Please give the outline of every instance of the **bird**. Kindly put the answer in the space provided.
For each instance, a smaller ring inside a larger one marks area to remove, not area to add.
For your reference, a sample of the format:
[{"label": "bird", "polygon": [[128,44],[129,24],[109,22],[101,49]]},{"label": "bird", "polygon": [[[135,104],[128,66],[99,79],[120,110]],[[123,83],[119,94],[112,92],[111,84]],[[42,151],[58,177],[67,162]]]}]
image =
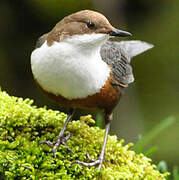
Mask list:
[{"label": "bird", "polygon": [[66,146],[71,152],[66,143],[70,136],[63,136],[68,124],[72,119],[76,109],[84,109],[93,110],[100,109],[104,111],[105,115],[105,131],[104,140],[101,152],[97,160],[93,160],[88,156],[89,162],[76,161],[72,162],[88,167],[95,167],[100,170],[102,166],[111,122],[113,118],[113,111],[120,99],[124,91],[134,80],[133,72],[130,63],[133,57],[153,47],[153,45],[139,40],[115,41],[114,37],[127,37],[132,35],[131,33],[113,27],[106,17],[102,14],[98,12],[90,10],[82,10],[65,17],[54,26],[50,32],[46,33],[39,38],[31,55],[31,67],[33,76],[36,83],[47,97],[60,104],[69,108],[69,113],[63,127],[60,132],[56,141],[55,142],[43,141],[42,144],[46,144],[52,147],[54,157],[56,157],[56,151],[61,144]]}]

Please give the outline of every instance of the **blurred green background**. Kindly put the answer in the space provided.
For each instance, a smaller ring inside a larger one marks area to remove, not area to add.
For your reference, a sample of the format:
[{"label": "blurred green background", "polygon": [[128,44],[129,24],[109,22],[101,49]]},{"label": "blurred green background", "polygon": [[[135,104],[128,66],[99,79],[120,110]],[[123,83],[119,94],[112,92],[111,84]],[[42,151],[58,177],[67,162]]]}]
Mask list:
[{"label": "blurred green background", "polygon": [[[133,35],[132,39],[138,39],[149,42],[155,45],[155,48],[133,59],[132,64],[135,77],[135,82],[129,86],[116,109],[114,113],[114,120],[112,123],[111,134],[117,134],[120,138],[124,138],[128,142],[136,142],[139,135],[145,134],[161,121],[171,115],[179,118],[179,23],[179,0],[148,0],[144,1],[140,0],[77,0],[19,0],[15,1],[9,0],[0,0],[0,86],[10,94],[16,96],[33,98],[36,104],[40,106],[47,105],[49,108],[58,109],[60,108],[44,97],[33,81],[30,65],[30,56],[38,37],[47,32],[61,19],[67,15],[82,9],[90,9],[99,11],[105,15],[115,27],[130,31]],[[155,163],[163,159],[171,166],[179,164],[179,122],[177,122],[156,137],[149,146],[157,146],[158,150],[152,157]]]}]

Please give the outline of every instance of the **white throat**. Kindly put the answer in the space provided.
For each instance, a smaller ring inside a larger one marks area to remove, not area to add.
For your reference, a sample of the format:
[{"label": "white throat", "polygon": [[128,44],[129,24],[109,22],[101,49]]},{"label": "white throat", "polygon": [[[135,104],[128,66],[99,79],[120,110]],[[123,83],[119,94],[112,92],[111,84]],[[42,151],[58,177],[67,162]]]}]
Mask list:
[{"label": "white throat", "polygon": [[102,45],[108,38],[108,36],[104,34],[92,34],[88,35],[87,34],[83,35],[75,35],[70,38],[64,40],[60,42],[56,42],[51,46],[49,47],[46,42],[39,48],[35,49],[32,53],[31,58],[31,65],[33,74],[35,78],[42,87],[45,90],[56,95],[60,95],[68,99],[86,98],[87,96],[95,94],[99,92],[104,85],[110,74],[110,70],[106,63],[101,59],[100,53],[100,49]]}]

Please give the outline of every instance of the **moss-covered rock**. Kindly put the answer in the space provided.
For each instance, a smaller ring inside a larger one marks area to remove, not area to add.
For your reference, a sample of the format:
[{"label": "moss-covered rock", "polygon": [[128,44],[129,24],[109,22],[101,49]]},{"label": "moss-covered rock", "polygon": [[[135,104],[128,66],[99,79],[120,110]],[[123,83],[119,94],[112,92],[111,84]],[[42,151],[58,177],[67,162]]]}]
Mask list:
[{"label": "moss-covered rock", "polygon": [[53,157],[52,149],[45,145],[39,145],[39,141],[48,140],[52,141],[56,140],[58,134],[66,118],[66,114],[58,111],[48,110],[45,108],[38,108],[32,105],[33,101],[29,99],[24,99],[10,96],[5,92],[0,91],[0,168],[1,180],[4,173],[6,179],[66,179],[101,179],[105,180],[116,179],[132,179],[130,180],[140,179],[155,180],[164,179],[169,173],[162,174],[157,170],[155,165],[151,164],[151,160],[142,154],[135,154],[135,152],[129,149],[132,144],[124,145],[124,140],[118,141],[116,136],[109,136],[106,151],[104,163],[101,171],[96,172],[94,168],[88,168],[75,164],[71,165],[71,162],[75,160],[88,161],[85,152],[87,151],[92,158],[97,158],[101,150],[103,141],[104,131],[94,125],[94,121],[90,115],[81,117],[80,120],[69,123],[66,134],[71,133],[72,135],[70,139],[67,143],[74,153],[69,152],[64,146],[59,146],[57,153],[57,159]]}]

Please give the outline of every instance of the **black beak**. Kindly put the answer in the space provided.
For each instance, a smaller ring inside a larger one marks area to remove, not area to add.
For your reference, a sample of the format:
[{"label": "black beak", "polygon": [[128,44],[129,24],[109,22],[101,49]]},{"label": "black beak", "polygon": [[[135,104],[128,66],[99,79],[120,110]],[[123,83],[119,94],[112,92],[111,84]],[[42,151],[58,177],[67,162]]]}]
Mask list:
[{"label": "black beak", "polygon": [[117,29],[115,29],[109,33],[110,36],[114,36],[125,37],[132,36],[132,34],[126,31],[124,31]]}]

